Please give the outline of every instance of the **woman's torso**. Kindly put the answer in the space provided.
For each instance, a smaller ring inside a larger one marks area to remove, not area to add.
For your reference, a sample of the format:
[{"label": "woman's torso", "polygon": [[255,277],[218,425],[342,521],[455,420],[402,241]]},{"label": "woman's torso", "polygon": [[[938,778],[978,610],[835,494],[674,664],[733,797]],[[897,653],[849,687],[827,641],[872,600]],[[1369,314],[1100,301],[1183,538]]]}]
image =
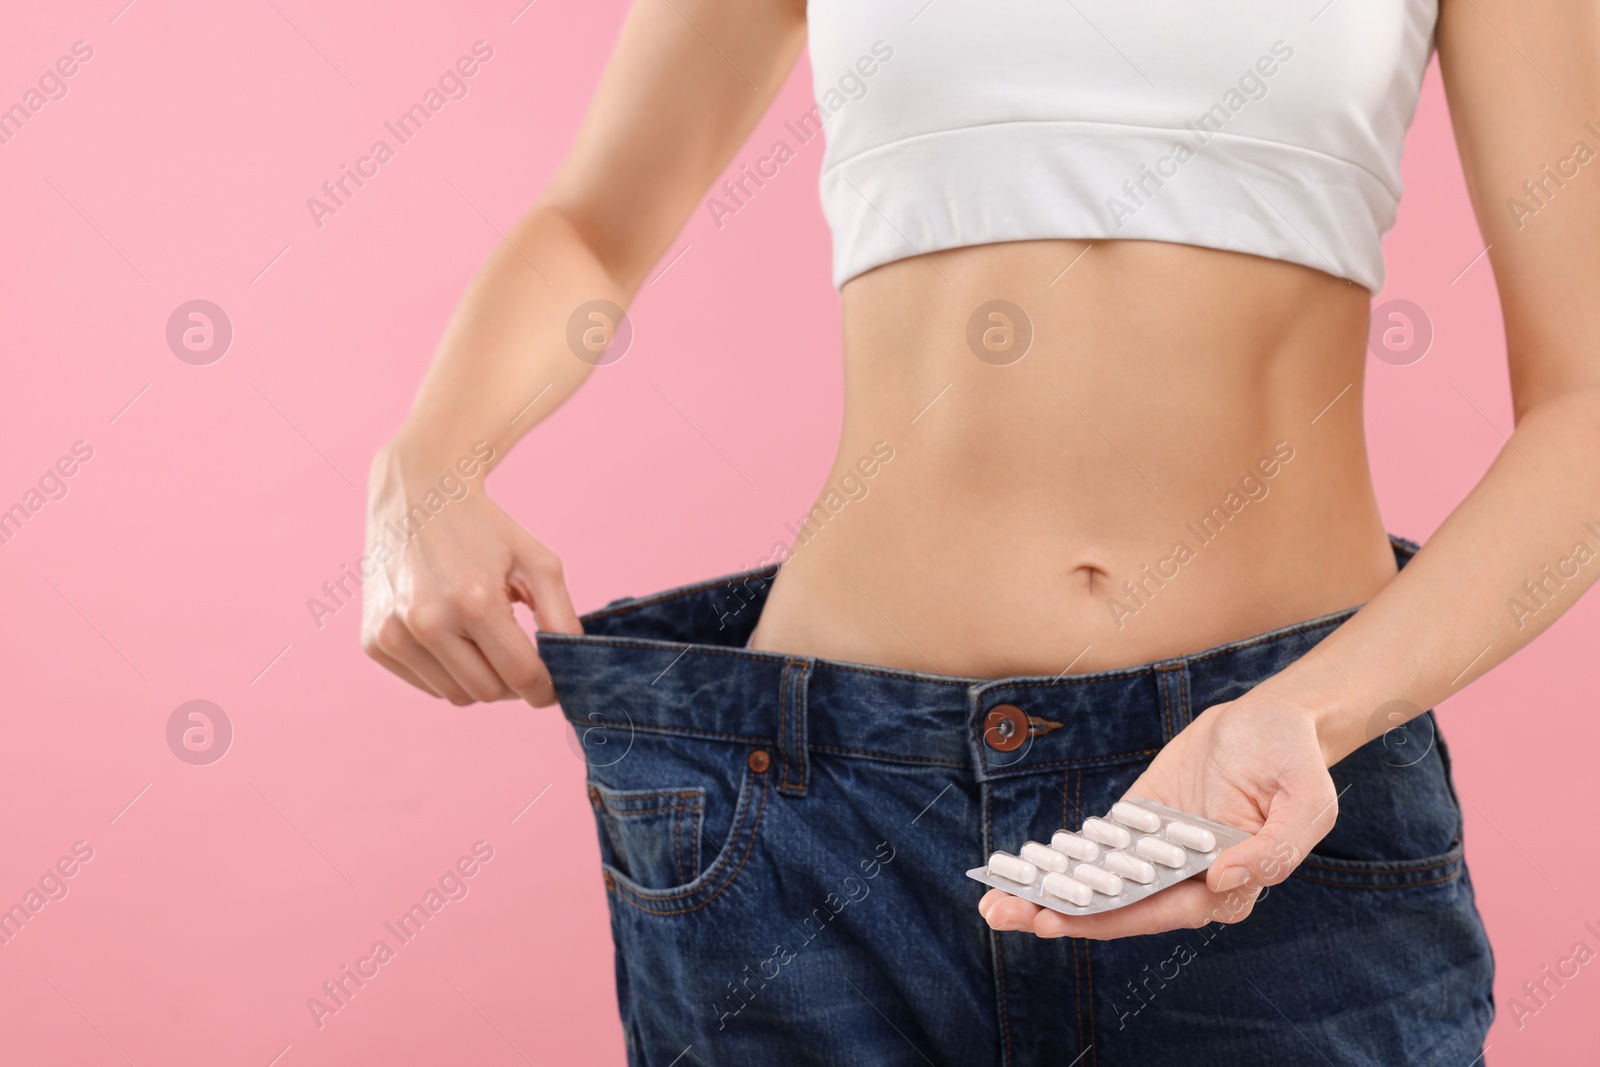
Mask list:
[{"label": "woman's torso", "polygon": [[[1087,672],[1184,654],[1366,601],[1396,572],[1368,472],[1362,420],[1362,386],[1369,293],[1357,285],[1305,267],[1239,254],[1158,242],[1045,240],[969,247],[904,259],[856,277],[842,291],[846,405],[840,447],[815,510],[801,523],[750,647],[966,676]],[[968,341],[973,312],[999,298],[1022,310],[980,315],[975,347]],[[1031,322],[1031,344],[1011,363],[1026,331]]]},{"label": "woman's torso", "polygon": [[1395,571],[1366,465],[1361,398],[1369,291],[1382,285],[1381,235],[1394,220],[1401,146],[1432,45],[1435,0],[1358,0],[1305,6],[1238,0],[1204,10],[1166,0],[1137,9],[1001,0],[991,5],[813,0],[807,5],[818,122],[827,132],[821,198],[835,241],[834,277],[842,286],[845,410],[840,453],[765,607],[752,647],[969,676],[1093,671],[1179,655],[1366,601]]}]

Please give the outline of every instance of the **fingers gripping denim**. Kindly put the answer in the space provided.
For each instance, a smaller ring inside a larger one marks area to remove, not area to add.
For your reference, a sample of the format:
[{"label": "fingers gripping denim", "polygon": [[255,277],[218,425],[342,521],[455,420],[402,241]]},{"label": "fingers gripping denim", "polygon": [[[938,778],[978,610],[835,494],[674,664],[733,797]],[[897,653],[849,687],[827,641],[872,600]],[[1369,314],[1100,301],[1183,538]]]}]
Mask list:
[{"label": "fingers gripping denim", "polygon": [[[1444,745],[1430,713],[1359,750],[1332,770],[1341,795],[1338,824],[1286,883],[1267,892],[1245,922],[1100,943],[989,931],[974,907],[983,889],[962,874],[989,853],[1108,809],[1166,743],[1205,707],[1236,698],[1304,653],[1351,614],[1347,611],[1174,660],[1073,677],[954,678],[746,649],[774,572],[764,570],[622,602],[585,617],[584,636],[540,634],[539,647],[586,754],[614,938],[620,1010],[631,1064],[927,1064],[1241,1065],[1330,1062],[1364,1065],[1473,1064],[1492,1016],[1492,960],[1462,856],[1461,822]],[[984,737],[984,717],[1002,703],[1027,713],[1027,742],[1007,752]],[[1416,546],[1394,540],[1402,566]]]}]

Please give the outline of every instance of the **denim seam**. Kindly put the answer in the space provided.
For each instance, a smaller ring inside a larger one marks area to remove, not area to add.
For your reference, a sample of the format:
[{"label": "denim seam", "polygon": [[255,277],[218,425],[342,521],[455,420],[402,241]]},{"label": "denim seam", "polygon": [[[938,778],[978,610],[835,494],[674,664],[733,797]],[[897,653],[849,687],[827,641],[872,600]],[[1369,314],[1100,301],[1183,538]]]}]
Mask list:
[{"label": "denim seam", "polygon": [[1417,888],[1445,884],[1460,878],[1464,870],[1463,866],[1447,875],[1426,881],[1384,882],[1345,882],[1316,878],[1296,872],[1294,876],[1309,883],[1356,891],[1394,889]]},{"label": "denim seam", "polygon": [[1159,673],[1161,697],[1161,712],[1165,730],[1163,739],[1164,743],[1171,741],[1176,736],[1172,715],[1171,671],[1178,668],[1169,666],[1155,668]]},{"label": "denim seam", "polygon": [[778,787],[781,793],[789,788],[790,750],[787,734],[790,716],[788,698],[792,660],[785,664],[780,677],[780,689],[778,703],[778,714],[777,733],[781,764],[780,782]]},{"label": "denim seam", "polygon": [[[808,697],[809,665],[806,660],[791,658],[786,662],[780,688],[779,709],[779,740],[780,756],[783,764],[779,791],[791,796],[802,797],[806,795],[809,773],[806,751],[809,738],[806,717]],[[796,766],[797,781],[790,781],[791,767]],[[798,675],[792,683],[789,678],[798,671]]]},{"label": "denim seam", "polygon": [[1069,938],[1069,950],[1072,956],[1075,1017],[1075,1034],[1081,1058],[1083,1050],[1083,1033],[1084,1029],[1083,1008],[1083,990],[1084,982],[1079,954],[1079,938]]},{"label": "denim seam", "polygon": [[618,722],[614,720],[590,720],[585,721],[593,722],[597,721],[604,725],[619,727],[630,726],[635,732],[666,734],[693,737],[708,740],[724,740],[743,744],[766,745],[774,743],[771,738],[665,726],[642,726],[635,723]]},{"label": "denim seam", "polygon": [[1088,939],[1084,939],[1085,972],[1087,977],[1088,988],[1090,1055],[1091,1067],[1098,1064],[1098,1054],[1095,1050],[1098,1045],[1095,1018],[1095,998],[1093,980],[1092,945]]},{"label": "denim seam", "polygon": [[[1076,1021],[1075,1029],[1081,1056],[1082,1052],[1084,1029],[1084,978],[1079,957],[1082,938],[1069,938],[1073,958],[1074,970],[1074,993]],[[1077,777],[1076,800],[1071,800],[1063,788],[1063,815],[1062,826],[1072,825],[1067,816],[1066,808],[1069,801],[1077,811],[1081,802],[1082,780],[1084,776],[1080,773]],[[1072,770],[1064,771],[1064,786],[1072,785]]]},{"label": "denim seam", "polygon": [[699,788],[688,788],[680,790],[638,790],[634,791],[614,790],[598,783],[594,783],[598,795],[605,801],[609,809],[627,813],[633,810],[611,802],[613,800],[624,802],[628,800],[653,800],[664,797],[697,798],[703,796],[704,790]]},{"label": "denim seam", "polygon": [[687,879],[684,874],[682,850],[682,830],[683,820],[680,813],[680,817],[674,821],[672,835],[674,847],[675,873],[680,882],[692,880],[692,876]]},{"label": "denim seam", "polygon": [[1308,857],[1300,866],[1332,871],[1344,871],[1352,873],[1385,874],[1414,873],[1438,869],[1461,861],[1462,856],[1458,841],[1453,843],[1449,853],[1439,858],[1407,866],[1353,867],[1313,860]]},{"label": "denim seam", "polygon": [[[725,742],[746,745],[764,746],[774,744],[773,738],[723,733],[665,726],[642,726],[634,723],[631,729],[640,733],[687,737],[714,742]],[[889,762],[904,763],[960,769],[969,765],[965,762],[865,750],[813,743],[807,746],[810,750],[857,756]],[[601,719],[584,721],[618,728],[631,725],[627,723]]]},{"label": "denim seam", "polygon": [[[989,690],[1071,686],[1121,679],[1134,679],[1158,669],[1146,664],[1075,675],[1031,678],[1026,675],[1009,676],[997,679],[949,675],[931,675],[925,672],[876,668],[850,661],[819,658],[814,661],[835,671],[874,676],[905,682]],[[722,656],[778,666],[786,661],[781,653],[725,647],[677,640],[625,638],[601,634],[581,635],[559,634],[540,631],[536,636],[539,641],[554,644],[577,644],[576,638],[586,638],[603,643],[605,647],[649,650],[688,649],[700,654]],[[1340,625],[1355,613],[1358,608],[1348,608],[1329,615],[1279,628],[1183,658],[1184,664],[1195,664],[1286,637],[1298,636],[1315,629]]]},{"label": "denim seam", "polygon": [[1071,770],[1062,770],[1063,778],[1061,790],[1062,797],[1061,818],[1059,825],[1063,827],[1070,825],[1070,821],[1067,809],[1069,800],[1066,790],[1071,786]]},{"label": "denim seam", "polygon": [[[700,838],[703,828],[703,807],[696,803],[693,818],[688,818],[681,811],[677,826],[677,846],[679,850],[679,878],[685,882],[691,881],[698,875],[701,857]],[[682,855],[685,839],[688,843],[689,855],[689,863],[687,867],[683,864]]]},{"label": "denim seam", "polygon": [[[765,771],[755,777],[761,778],[761,802],[749,831],[742,856],[737,867],[699,903],[689,907],[674,909],[655,909],[644,905],[652,903],[693,897],[706,891],[709,887],[662,897],[649,897],[638,894],[632,889],[613,879],[612,885],[620,900],[636,910],[656,916],[670,916],[690,913],[706,906],[728,888],[742,871],[754,849],[755,840],[764,811],[770,782]],[[736,815],[733,841],[745,836],[742,821],[748,809],[747,801]],[[731,854],[710,870],[715,871],[718,866],[724,866],[731,860]]]},{"label": "denim seam", "polygon": [[808,715],[809,695],[810,665],[805,663],[797,683],[798,702],[797,706],[798,718],[798,729],[796,750],[800,765],[800,791],[803,796],[809,785],[809,760],[808,756],[809,734]]},{"label": "denim seam", "polygon": [[[742,788],[730,830],[730,841],[736,840],[742,829],[743,821],[747,813],[749,801],[749,792]],[[641,897],[640,899],[655,899],[670,900],[693,896],[698,892],[704,892],[705,886],[698,890],[693,890],[658,898]],[[714,867],[706,873],[708,878],[718,868]],[[727,862],[725,857],[723,864]]]},{"label": "denim seam", "polygon": [[943,760],[862,750],[813,743],[807,746],[811,750],[842,755],[851,755],[889,762],[904,763],[960,769],[967,766],[965,762]]},{"label": "denim seam", "polygon": [[[998,1011],[1004,1046],[1004,1064],[1008,1067],[1012,1062],[1012,1044],[1009,1023],[1009,1009],[1006,994],[1006,985],[1002,941],[997,931],[991,928],[988,932],[996,968],[996,987],[998,998]],[[984,785],[986,836],[989,842],[994,841],[992,791]]]},{"label": "denim seam", "polygon": [[[1120,679],[1134,679],[1158,669],[1147,665],[1136,665],[1073,676],[1062,676],[1023,681],[1024,675],[995,679],[960,676],[936,676],[922,672],[881,669],[849,661],[820,658],[815,661],[834,671],[888,678],[896,681],[991,690],[1073,686]],[[715,655],[777,666],[785,661],[780,653],[732,648],[666,639],[634,639],[601,635],[571,635],[540,632],[536,636],[539,641],[555,644],[577,644],[574,637],[585,637],[603,643],[605,647],[650,650],[675,648],[682,652],[687,649],[703,655]],[[1196,664],[1283,638],[1297,636],[1324,627],[1337,627],[1353,615],[1358,608],[1348,608],[1329,615],[1279,628],[1183,658],[1184,664]]]},{"label": "denim seam", "polygon": [[628,809],[618,812],[611,812],[615,815],[628,816],[651,814],[658,814],[664,812],[673,812],[677,813],[682,812],[683,808],[678,806],[668,806],[664,807],[645,809]]},{"label": "denim seam", "polygon": [[991,779],[1017,777],[1055,768],[1072,768],[1095,764],[1100,764],[1156,755],[1161,751],[1160,747],[1155,747],[1100,757],[1089,757],[1035,764],[1013,771],[1004,768],[992,772],[985,766],[985,775]]},{"label": "denim seam", "polygon": [[[656,792],[653,797],[682,797],[680,804],[647,809],[613,808],[604,787],[595,784],[595,794],[600,800],[600,812],[608,828],[608,833],[621,859],[629,859],[621,847],[622,833],[619,818],[670,812],[678,816],[673,823],[672,837],[674,845],[675,865],[679,877],[686,881],[693,880],[694,874],[685,877],[682,855],[682,839],[686,822],[686,806],[692,809],[697,819],[703,818],[703,790]],[[695,848],[694,863],[699,866],[698,836],[700,823],[696,821],[694,827],[696,837],[694,841]]]},{"label": "denim seam", "polygon": [[1245,650],[1277,639],[1303,635],[1310,631],[1327,627],[1336,628],[1352,617],[1358,609],[1352,608],[1339,611],[1327,616],[1280,628],[1224,645],[1210,651],[1185,657],[1186,663],[1201,663],[1233,652]]},{"label": "denim seam", "polygon": [[[1097,1063],[1098,1055],[1095,1051],[1093,982],[1089,940],[1082,938],[1073,939],[1077,948],[1081,948],[1084,962],[1084,977],[1075,981],[1078,998],[1078,1042],[1081,1047],[1084,1043],[1083,1004],[1087,1000],[1089,1021],[1088,1032],[1088,1049],[1091,1067]],[[1082,811],[1082,795],[1084,775],[1080,772],[1077,776],[1074,806],[1079,815]],[[1084,999],[1083,986],[1086,981],[1089,995]],[[1076,970],[1076,947],[1074,954]]]},{"label": "denim seam", "polygon": [[[601,634],[583,635],[559,634],[539,631],[537,640],[554,644],[578,644],[577,637],[603,642],[604,647],[652,650],[677,649],[680,653],[687,649],[703,654],[723,656],[776,666],[786,661],[783,653],[760,650],[741,649],[683,641],[615,637]],[[917,684],[931,684],[969,689],[975,685],[986,685],[996,680],[934,675],[923,672],[877,668],[849,661],[818,658],[814,662],[838,671],[875,676]]]},{"label": "denim seam", "polygon": [[[764,745],[773,743],[771,738],[654,725],[642,726],[635,723],[631,728],[640,733],[671,735],[743,744]],[[860,756],[865,758],[920,765],[960,768],[967,765],[963,762],[943,760],[812,743],[806,747],[811,750]],[[1025,773],[1056,768],[1065,768],[1100,764],[1154,755],[1160,751],[1160,746],[1096,757],[1087,757],[1036,764],[1021,769]],[[600,724],[621,727],[631,724],[601,719]],[[1016,776],[1001,768],[990,776]]]},{"label": "denim seam", "polygon": [[621,861],[626,862],[626,856],[621,846],[622,835],[614,820],[612,813],[601,804],[597,809],[597,814],[603,823],[603,831],[612,844]]},{"label": "denim seam", "polygon": [[1186,728],[1194,720],[1194,710],[1192,704],[1192,695],[1190,689],[1190,672],[1186,663],[1179,674],[1180,686],[1179,731]]}]

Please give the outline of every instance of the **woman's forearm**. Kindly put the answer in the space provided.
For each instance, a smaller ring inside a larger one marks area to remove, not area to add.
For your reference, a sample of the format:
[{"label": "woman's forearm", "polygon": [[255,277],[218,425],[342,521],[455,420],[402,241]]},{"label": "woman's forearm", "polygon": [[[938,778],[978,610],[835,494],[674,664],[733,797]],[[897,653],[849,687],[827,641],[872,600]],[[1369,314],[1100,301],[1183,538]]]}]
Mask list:
[{"label": "woman's forearm", "polygon": [[1520,649],[1562,615],[1600,575],[1600,391],[1585,388],[1556,397],[1527,412],[1484,477],[1401,573],[1363,608],[1311,652],[1257,689],[1308,709],[1314,717],[1329,766],[1361,745],[1449,696]]},{"label": "woman's forearm", "polygon": [[613,280],[581,234],[560,211],[544,205],[531,209],[496,247],[459,302],[406,420],[381,458],[418,466],[422,479],[438,476],[427,464],[448,466],[456,457],[470,453],[475,442],[488,442],[498,461],[527,430],[547,416],[580,386],[593,366],[569,349],[568,320],[581,305],[598,298],[623,306],[629,295]]}]

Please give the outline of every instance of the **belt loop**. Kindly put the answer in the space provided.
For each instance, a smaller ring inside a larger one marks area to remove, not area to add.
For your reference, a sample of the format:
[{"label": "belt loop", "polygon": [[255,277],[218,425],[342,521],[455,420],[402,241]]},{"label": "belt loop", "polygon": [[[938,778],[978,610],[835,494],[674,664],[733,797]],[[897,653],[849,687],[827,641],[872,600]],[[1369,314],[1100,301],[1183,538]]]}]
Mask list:
[{"label": "belt loop", "polygon": [[808,685],[814,662],[809,659],[792,659],[787,661],[783,672],[779,697],[779,728],[778,743],[780,762],[779,792],[792,797],[804,797],[807,791],[809,766],[807,754],[808,736],[806,717]]},{"label": "belt loop", "polygon": [[1156,667],[1161,696],[1162,722],[1164,742],[1169,742],[1192,721],[1193,711],[1190,700],[1188,660],[1179,659],[1162,663]]}]

